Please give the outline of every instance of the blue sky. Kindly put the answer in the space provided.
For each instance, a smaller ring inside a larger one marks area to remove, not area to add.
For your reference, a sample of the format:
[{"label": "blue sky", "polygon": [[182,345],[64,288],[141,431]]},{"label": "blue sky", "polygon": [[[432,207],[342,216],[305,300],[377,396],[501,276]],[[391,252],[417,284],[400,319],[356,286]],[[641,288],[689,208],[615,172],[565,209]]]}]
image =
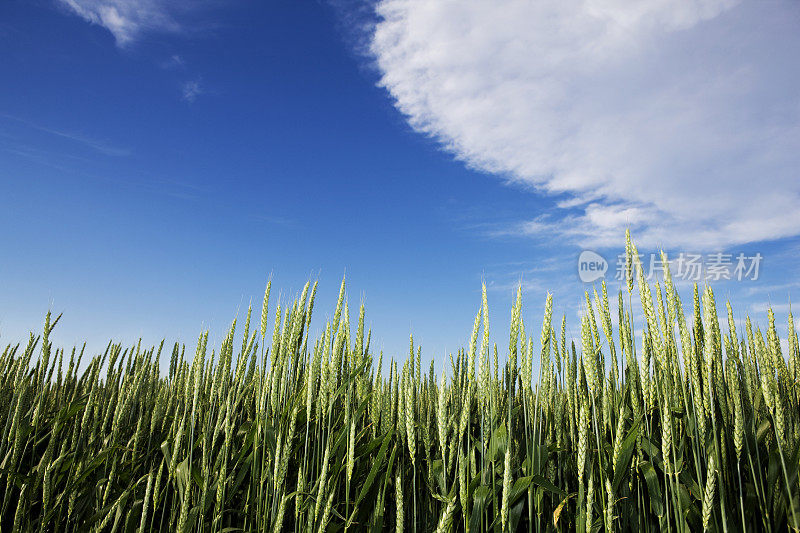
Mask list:
[{"label": "blue sky", "polygon": [[0,194],[0,343],[23,341],[49,308],[64,315],[55,340],[68,346],[85,340],[97,351],[111,338],[124,342],[193,341],[203,327],[219,340],[230,319],[259,304],[267,277],[273,276],[273,295],[293,296],[308,279],[320,281],[316,328],[332,310],[341,277],[346,273],[351,307],[365,301],[376,347],[404,355],[411,331],[429,358],[453,351],[467,341],[484,279],[489,287],[494,332],[502,343],[515,285],[523,280],[526,318],[536,330],[547,290],[554,292],[556,314],[566,313],[574,329],[585,284],[578,279],[577,258],[582,249],[598,250],[613,265],[628,225],[643,251],[763,254],[759,279],[720,283],[718,300],[730,296],[738,311],[762,317],[770,300],[784,324],[789,297],[798,293],[800,166],[800,39],[796,32],[800,11],[796,3],[707,1],[667,9],[659,2],[644,2],[636,12],[611,4],[513,2],[489,11],[485,2],[171,2],[156,0],[11,0],[0,4]]}]

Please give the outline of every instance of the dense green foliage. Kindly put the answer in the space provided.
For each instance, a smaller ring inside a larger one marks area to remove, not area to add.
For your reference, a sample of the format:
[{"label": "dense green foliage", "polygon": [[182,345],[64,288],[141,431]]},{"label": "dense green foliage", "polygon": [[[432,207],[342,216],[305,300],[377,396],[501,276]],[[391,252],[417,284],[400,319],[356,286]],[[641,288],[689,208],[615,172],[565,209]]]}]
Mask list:
[{"label": "dense green foliage", "polygon": [[[413,343],[406,361],[383,364],[383,355],[373,356],[362,307],[353,333],[343,282],[334,316],[316,342],[308,334],[316,286],[306,288],[298,299],[268,316],[269,284],[258,331],[251,331],[249,311],[242,336],[235,337],[236,321],[217,351],[207,347],[208,334],[201,334],[193,357],[175,344],[168,368],[160,369],[163,345],[152,349],[114,345],[81,366],[81,354],[53,348],[49,337],[55,322],[48,314],[42,338],[32,336],[27,346],[7,346],[0,359],[0,415],[5,437],[0,443],[1,531],[378,531],[704,530],[796,530],[800,527],[798,341],[790,316],[787,354],[783,354],[771,310],[763,333],[749,322],[738,331],[729,305],[725,330],[719,322],[712,289],[694,287],[694,313],[686,316],[667,270],[661,283],[646,282],[634,247],[628,240],[628,289],[617,296],[619,312],[611,314],[605,285],[587,297],[577,345],[567,338],[565,320],[552,324],[552,299],[548,294],[541,333],[534,341],[522,320],[520,292],[511,312],[510,340],[506,357],[491,345],[485,292],[467,347],[450,357],[447,372],[422,371],[420,348]],[[635,330],[632,315],[634,297],[644,313]]]}]

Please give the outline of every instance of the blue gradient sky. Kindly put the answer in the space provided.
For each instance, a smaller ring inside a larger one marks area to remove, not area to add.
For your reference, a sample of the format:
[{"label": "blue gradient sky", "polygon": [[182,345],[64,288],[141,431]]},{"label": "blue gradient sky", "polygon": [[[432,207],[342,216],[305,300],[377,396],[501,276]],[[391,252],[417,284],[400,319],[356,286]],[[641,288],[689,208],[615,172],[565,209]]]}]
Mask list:
[{"label": "blue gradient sky", "polygon": [[[799,289],[800,230],[765,223],[765,229],[730,238],[735,229],[701,217],[690,240],[685,214],[645,196],[627,197],[615,192],[615,182],[559,186],[556,177],[585,173],[589,167],[559,162],[545,180],[539,160],[509,160],[495,150],[507,139],[550,147],[550,139],[523,129],[502,130],[474,119],[470,99],[439,107],[424,82],[401,78],[409,71],[395,46],[374,36],[385,2],[349,5],[308,2],[167,4],[150,0],[133,7],[128,1],[9,1],[0,6],[0,343],[24,341],[29,330],[39,331],[46,310],[64,314],[54,340],[67,346],[86,340],[91,351],[101,350],[109,338],[125,342],[193,341],[207,327],[218,343],[228,322],[252,303],[259,309],[266,279],[272,275],[274,296],[294,296],[308,279],[320,281],[315,332],[332,310],[341,277],[346,273],[351,307],[365,301],[375,347],[403,356],[412,331],[428,357],[442,355],[466,343],[480,299],[481,280],[488,284],[494,331],[502,343],[515,284],[522,279],[525,290],[525,317],[535,332],[547,290],[555,293],[555,312],[575,328],[584,286],[577,277],[576,262],[581,249],[597,250],[614,263],[627,224],[643,236],[642,252],[654,251],[663,242],[669,251],[759,252],[764,256],[760,280],[719,284],[718,301],[730,296],[739,312],[764,316],[764,303],[773,301],[783,325],[790,299]],[[790,150],[797,127],[797,68],[791,67],[771,81],[788,84],[780,122],[789,129],[788,146],[757,144],[770,162],[745,168],[782,175],[763,184],[796,199]],[[673,185],[691,195],[693,176],[715,163],[712,157],[688,161],[686,175]],[[666,230],[639,213],[651,203],[675,220],[676,230]],[[754,115],[770,108],[759,85],[746,95]],[[721,211],[746,201],[743,194],[721,200]],[[602,173],[614,170],[614,159],[596,164]],[[117,8],[118,19],[102,18],[108,5]],[[715,158],[730,156],[713,145],[706,148]],[[763,214],[754,210],[744,222],[750,225]],[[754,42],[770,34],[769,19]],[[796,17],[796,7],[774,4]],[[592,204],[606,210],[594,218]],[[493,143],[473,143],[476,135]]]}]

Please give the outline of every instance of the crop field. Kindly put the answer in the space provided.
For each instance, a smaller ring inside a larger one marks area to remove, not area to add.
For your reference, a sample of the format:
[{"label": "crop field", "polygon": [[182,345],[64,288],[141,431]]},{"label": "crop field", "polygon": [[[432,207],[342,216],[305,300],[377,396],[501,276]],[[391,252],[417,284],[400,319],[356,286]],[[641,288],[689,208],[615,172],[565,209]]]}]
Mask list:
[{"label": "crop field", "polygon": [[511,312],[508,346],[491,343],[486,288],[465,348],[422,369],[422,351],[411,338],[408,356],[394,360],[372,350],[363,307],[350,313],[343,280],[335,311],[319,339],[308,338],[317,284],[308,284],[296,300],[271,306],[267,287],[258,323],[248,310],[244,324],[234,322],[220,347],[208,346],[208,333],[201,334],[194,348],[109,345],[101,356],[53,346],[49,337],[59,318],[47,316],[42,334],[3,349],[0,359],[0,518],[1,531],[105,532],[368,531],[426,532],[467,531],[800,531],[800,352],[790,313],[788,338],[780,339],[771,310],[760,329],[749,319],[737,325],[731,305],[719,316],[712,286],[694,286],[693,302],[681,302],[667,269],[661,281],[648,283],[629,237],[626,288],[609,297],[604,283],[585,295],[579,339],[567,338],[566,318],[552,317],[553,298],[546,294],[541,324],[523,323],[521,289]]}]

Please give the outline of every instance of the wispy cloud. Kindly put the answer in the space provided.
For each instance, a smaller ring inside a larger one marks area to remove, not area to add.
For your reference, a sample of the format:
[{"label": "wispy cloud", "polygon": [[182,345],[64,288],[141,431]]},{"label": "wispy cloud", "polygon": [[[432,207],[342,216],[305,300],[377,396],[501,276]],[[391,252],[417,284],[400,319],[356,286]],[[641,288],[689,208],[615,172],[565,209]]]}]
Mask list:
[{"label": "wispy cloud", "polygon": [[625,226],[632,226],[641,245],[716,247],[800,235],[800,178],[800,92],[790,89],[800,83],[800,34],[796,32],[800,6],[788,0],[773,2],[767,10],[758,2],[729,0],[606,2],[504,0],[491,3],[480,0],[445,1],[380,0],[375,8],[380,20],[373,29],[370,46],[383,86],[414,129],[431,137],[466,164],[557,197],[558,205],[550,216],[507,227],[506,234],[553,235],[587,245],[617,244]]},{"label": "wispy cloud", "polygon": [[74,133],[38,127],[39,130],[79,143],[105,155],[120,157],[130,155],[130,150],[126,148],[117,147],[100,140],[95,139]]},{"label": "wispy cloud", "polygon": [[178,32],[182,27],[174,18],[172,12],[175,8],[176,4],[161,0],[57,0],[88,22],[104,27],[112,33],[118,45],[123,46],[129,45],[144,33],[153,31],[164,32]]},{"label": "wispy cloud", "polygon": [[753,295],[765,294],[770,295],[782,296],[796,292],[800,293],[800,281],[792,282],[777,284],[766,285],[751,287],[746,290],[746,294]]},{"label": "wispy cloud", "polygon": [[178,54],[173,54],[168,58],[160,62],[160,67],[167,70],[179,69],[185,66],[185,62],[182,56]]},{"label": "wispy cloud", "polygon": [[193,103],[197,97],[205,92],[200,80],[191,80],[184,83],[182,87],[182,98],[189,103]]},{"label": "wispy cloud", "polygon": [[775,303],[763,302],[751,305],[752,312],[757,313],[767,313],[767,311],[771,309],[774,313],[787,313],[792,309],[794,314],[797,310],[796,304],[793,309],[790,303]]},{"label": "wispy cloud", "polygon": [[77,132],[57,129],[45,126],[23,119],[9,115],[4,114],[0,114],[0,117],[23,125],[31,129],[74,142],[104,155],[118,157],[127,156],[131,154],[130,149],[113,145],[106,141],[97,139]]},{"label": "wispy cloud", "polygon": [[282,216],[262,214],[251,214],[249,217],[258,222],[264,223],[268,225],[283,226],[292,226],[296,225],[298,221],[292,218]]}]

